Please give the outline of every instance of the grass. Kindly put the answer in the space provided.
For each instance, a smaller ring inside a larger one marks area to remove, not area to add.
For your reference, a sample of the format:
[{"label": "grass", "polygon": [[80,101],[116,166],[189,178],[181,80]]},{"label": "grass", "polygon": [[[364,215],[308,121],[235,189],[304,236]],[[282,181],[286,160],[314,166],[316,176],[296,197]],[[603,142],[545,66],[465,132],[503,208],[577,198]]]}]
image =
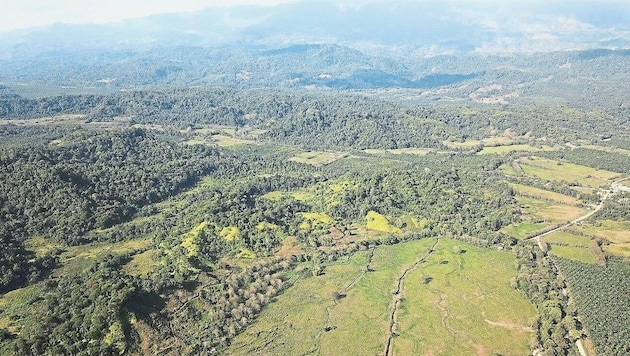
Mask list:
[{"label": "grass", "polygon": [[591,225],[585,224],[571,228],[581,233],[596,238],[604,239],[610,243],[603,246],[603,250],[607,254],[623,257],[630,259],[630,221],[625,221],[604,220],[598,221],[597,225]]},{"label": "grass", "polygon": [[418,241],[376,249],[370,267],[373,271],[366,274],[358,281],[356,285],[347,291],[347,296],[339,301],[337,305],[331,310],[331,320],[330,325],[336,327],[332,331],[322,334],[319,353],[331,355],[368,355],[380,354],[384,351],[387,338],[388,322],[390,316],[392,299],[392,293],[396,288],[396,280],[403,270],[425,255],[435,239],[425,239]]},{"label": "grass", "polygon": [[123,271],[129,275],[139,277],[148,275],[154,267],[160,263],[156,257],[157,251],[155,250],[150,250],[134,255],[132,259],[126,264],[122,268]]},{"label": "grass", "polygon": [[594,264],[597,263],[597,259],[591,250],[587,247],[564,246],[556,245],[550,245],[549,253],[553,255],[586,263],[590,263]]},{"label": "grass", "polygon": [[425,218],[420,220],[414,216],[406,215],[404,216],[403,216],[398,219],[401,224],[402,225],[407,229],[413,231],[417,231],[421,230],[428,225],[430,221],[429,220]]},{"label": "grass", "polygon": [[303,190],[299,190],[297,191],[293,191],[289,193],[293,198],[299,201],[304,201],[302,202],[308,201],[314,198],[315,194],[311,192]]},{"label": "grass", "polygon": [[622,154],[628,156],[630,156],[630,150],[623,149],[614,147],[610,147],[593,145],[581,145],[580,147],[597,150],[609,152]]},{"label": "grass", "polygon": [[254,142],[249,140],[245,140],[232,137],[220,134],[212,135],[212,139],[214,143],[221,147],[230,147],[242,145],[253,144]]},{"label": "grass", "polygon": [[139,239],[114,243],[96,243],[78,246],[69,247],[59,256],[62,266],[52,273],[57,276],[78,274],[90,267],[91,263],[104,257],[110,254],[118,255],[127,254],[133,254],[139,250],[147,248],[151,243],[151,239]]},{"label": "grass", "polygon": [[302,215],[306,220],[317,222],[328,225],[334,223],[334,221],[329,215],[325,213],[315,212],[304,212],[298,214]]},{"label": "grass", "polygon": [[64,248],[64,246],[49,239],[40,236],[36,236],[28,239],[24,241],[24,248],[35,253],[37,257],[45,256],[54,251],[59,250]]},{"label": "grass", "polygon": [[278,201],[287,196],[287,193],[280,191],[272,191],[262,195],[263,198],[268,199],[274,201]]},{"label": "grass", "polygon": [[379,155],[392,154],[396,155],[403,154],[419,155],[422,156],[426,155],[433,150],[426,148],[402,148],[400,149],[365,149],[364,152],[373,155]]},{"label": "grass", "polygon": [[[526,354],[530,352],[529,342],[535,335],[531,327],[537,318],[534,307],[510,287],[510,280],[515,273],[512,254],[493,250],[477,248],[458,241],[441,239],[429,261],[409,273],[403,284],[403,300],[398,318],[398,337],[394,338],[393,348],[396,354],[473,354],[482,348],[490,354],[494,352],[506,354]],[[426,254],[436,240],[425,239],[391,246],[379,246],[374,251],[369,272],[364,273],[369,251],[358,252],[346,260],[327,266],[324,275],[313,277],[302,277],[266,308],[252,325],[235,338],[225,353],[232,355],[312,354],[335,355],[360,355],[383,354],[386,342],[394,292],[399,275]],[[435,305],[443,297],[449,315]],[[334,291],[345,295],[335,302],[332,296]],[[423,283],[425,276],[430,276],[434,279],[428,284]],[[444,327],[443,320],[454,330]]]},{"label": "grass", "polygon": [[383,215],[374,211],[368,211],[365,219],[366,221],[366,227],[369,229],[389,233],[399,233],[401,232],[400,228],[391,225],[388,219]]},{"label": "grass", "polygon": [[337,160],[346,156],[348,154],[339,152],[326,152],[310,151],[301,153],[296,156],[290,158],[289,160],[300,163],[309,164],[317,167],[329,164]]},{"label": "grass", "polygon": [[467,140],[463,142],[445,141],[443,141],[443,144],[448,147],[451,148],[458,149],[456,148],[470,149],[474,147],[478,146],[482,144],[482,141],[478,140]]},{"label": "grass", "polygon": [[484,138],[483,141],[484,144],[490,146],[507,145],[511,145],[514,141],[514,139],[510,137],[502,136],[496,136],[494,137]]},{"label": "grass", "polygon": [[610,180],[619,176],[618,173],[607,171],[569,163],[564,163],[560,164],[556,161],[536,157],[535,159],[523,158],[518,161],[526,175],[533,175],[542,179],[550,181],[564,181],[571,183],[592,187],[604,187],[610,184]]},{"label": "grass", "polygon": [[577,218],[585,214],[587,210],[574,206],[566,205],[523,196],[517,196],[516,199],[525,209],[526,216],[534,221],[540,219],[545,221],[543,222],[558,223],[563,223]]},{"label": "grass", "polygon": [[[23,321],[24,316],[36,314],[45,315],[46,309],[44,301],[41,297],[45,290],[44,283],[42,282],[18,289],[10,291],[0,296],[0,328],[4,328],[13,333],[19,333],[20,329],[28,327]],[[3,349],[0,349],[1,354]]]},{"label": "grass", "polygon": [[522,222],[503,227],[500,231],[515,238],[519,239],[523,239],[528,237],[538,232],[542,231],[552,225],[549,223],[540,223]]},{"label": "grass", "polygon": [[367,260],[367,252],[356,253],[347,263],[327,267],[325,275],[308,278],[302,278],[292,287],[287,290],[265,309],[253,324],[235,338],[225,354],[238,355],[298,355],[319,350],[317,337],[323,330],[327,316],[326,309],[332,302],[332,293],[344,289],[360,272]]},{"label": "grass", "polygon": [[545,146],[539,147],[533,146],[526,144],[517,144],[515,145],[511,145],[493,146],[485,147],[477,154],[499,154],[503,155],[515,151],[535,152],[544,151],[550,151],[555,149],[550,146]]},{"label": "grass", "polygon": [[549,252],[554,255],[586,263],[597,263],[596,257],[590,249],[591,239],[587,237],[576,235],[563,231],[558,231],[542,237],[542,240],[549,244]]},{"label": "grass", "polygon": [[227,226],[229,227],[224,227],[219,233],[219,235],[227,241],[234,241],[235,238],[238,237],[239,231],[238,227],[232,226]]},{"label": "grass", "polygon": [[[458,241],[441,239],[435,251],[426,262],[410,272],[403,285],[401,309],[398,319],[397,337],[393,341],[393,354],[404,355],[456,355],[526,354],[530,353],[530,343],[535,337],[536,310],[525,298],[511,287],[511,278],[515,274],[512,254],[476,247]],[[489,274],[482,271],[494,271]],[[465,253],[458,252],[465,249]]]},{"label": "grass", "polygon": [[590,238],[571,234],[567,232],[561,231],[556,231],[542,238],[543,241],[553,245],[564,245],[589,248],[591,242]]},{"label": "grass", "polygon": [[525,185],[510,183],[510,187],[518,194],[530,197],[536,198],[540,198],[554,201],[560,203],[568,205],[575,205],[579,204],[579,200],[573,197],[558,193]]},{"label": "grass", "polygon": [[508,164],[505,164],[500,166],[500,171],[509,176],[516,176],[520,174],[512,167],[512,166]]}]

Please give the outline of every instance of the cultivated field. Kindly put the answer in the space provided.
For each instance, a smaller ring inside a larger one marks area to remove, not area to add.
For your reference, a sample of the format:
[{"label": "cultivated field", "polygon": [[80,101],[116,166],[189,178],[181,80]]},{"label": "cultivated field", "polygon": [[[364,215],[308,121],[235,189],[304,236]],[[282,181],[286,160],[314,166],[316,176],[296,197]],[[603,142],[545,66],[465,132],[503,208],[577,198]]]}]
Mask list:
[{"label": "cultivated field", "polygon": [[398,155],[403,154],[418,155],[422,156],[427,154],[433,150],[425,148],[402,148],[400,149],[367,149],[363,151],[367,153],[374,155],[380,155],[391,154]]},{"label": "cultivated field", "polygon": [[513,183],[509,183],[510,187],[515,191],[517,195],[527,196],[528,197],[557,202],[563,204],[575,206],[575,205],[579,204],[579,200],[573,197],[558,193],[557,193],[542,189],[525,185]]},{"label": "cultivated field", "polygon": [[346,153],[334,152],[324,152],[310,151],[301,153],[288,160],[300,163],[310,164],[317,167],[324,165],[329,164],[337,160],[346,156]]},{"label": "cultivated field", "polygon": [[590,247],[592,243],[591,239],[587,237],[576,235],[563,231],[558,231],[542,237],[542,241],[546,242],[549,247],[549,253],[557,256],[575,260],[586,263],[597,263],[596,257]]},{"label": "cultivated field", "polygon": [[[529,353],[529,343],[534,334],[531,328],[536,318],[535,308],[510,286],[510,280],[515,274],[512,254],[479,248],[457,241],[441,239],[431,252],[436,239],[426,239],[391,246],[381,246],[357,253],[348,259],[326,267],[324,275],[309,278],[307,272],[262,313],[255,323],[235,338],[227,353],[237,355],[304,354],[322,354],[327,355],[356,354],[367,355],[384,353],[389,333],[389,321],[396,298],[401,297],[400,309],[396,313],[396,332],[399,336],[393,338],[393,354],[431,354],[438,355],[485,353],[524,354]],[[399,279],[407,268],[400,295],[394,294]],[[426,262],[410,267],[426,256]],[[495,271],[489,275],[483,271]]]},{"label": "cultivated field", "polygon": [[611,180],[619,176],[618,173],[588,167],[569,163],[563,163],[547,159],[537,157],[533,159],[529,158],[523,158],[519,159],[519,164],[523,170],[527,175],[532,175],[545,180],[552,181],[564,181],[570,183],[591,187],[605,187],[609,185]]},{"label": "cultivated field", "polygon": [[507,154],[511,152],[530,152],[549,151],[555,149],[549,146],[545,146],[539,147],[526,144],[514,144],[516,145],[511,145],[491,146],[485,147],[477,154]]},{"label": "cultivated field", "polygon": [[607,254],[624,257],[630,259],[630,222],[624,221],[603,220],[594,225],[585,224],[578,226],[574,226],[570,228],[580,234],[581,234],[595,238],[605,239],[608,243],[603,245],[603,251]]},{"label": "cultivated field", "polygon": [[[398,321],[397,336],[393,341],[394,355],[463,355],[526,354],[530,352],[530,343],[535,336],[536,311],[532,305],[510,286],[510,281],[514,274],[513,267],[513,258],[511,254],[478,248],[451,240],[441,240],[430,258],[409,274],[403,286],[402,295],[404,299]],[[480,273],[480,271],[493,271],[493,273]]]}]

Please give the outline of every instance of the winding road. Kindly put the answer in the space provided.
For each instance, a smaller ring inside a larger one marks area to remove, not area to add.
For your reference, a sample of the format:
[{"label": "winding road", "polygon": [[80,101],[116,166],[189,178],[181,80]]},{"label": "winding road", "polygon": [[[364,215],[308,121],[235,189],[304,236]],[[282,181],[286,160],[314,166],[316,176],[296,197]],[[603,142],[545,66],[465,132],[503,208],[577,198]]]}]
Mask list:
[{"label": "winding road", "polygon": [[584,215],[555,228],[525,239],[524,241],[532,240],[536,240],[536,241],[541,249],[543,248],[540,238],[563,229],[580,222],[590,217],[596,213],[603,208],[605,202],[612,196],[621,191],[630,191],[630,188],[627,187],[619,183],[629,178],[627,177],[623,177],[611,182],[610,189],[606,190],[602,198],[597,206],[591,211]]}]

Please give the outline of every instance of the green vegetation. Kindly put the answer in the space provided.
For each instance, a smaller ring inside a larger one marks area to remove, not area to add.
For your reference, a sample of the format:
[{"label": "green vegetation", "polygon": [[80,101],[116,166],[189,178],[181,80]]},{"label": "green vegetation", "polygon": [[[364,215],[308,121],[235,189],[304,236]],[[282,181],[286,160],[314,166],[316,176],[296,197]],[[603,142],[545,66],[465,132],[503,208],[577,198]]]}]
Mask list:
[{"label": "green vegetation", "polygon": [[[483,249],[451,240],[442,240],[427,261],[409,273],[403,285],[401,311],[398,318],[396,332],[398,336],[393,339],[394,354],[417,354],[421,353],[442,354],[473,354],[477,353],[524,354],[529,352],[530,343],[534,336],[536,312],[532,305],[510,286],[510,282],[513,277],[513,260],[511,254]],[[478,271],[495,271],[491,274],[483,274]]]},{"label": "green vegetation", "polygon": [[399,233],[402,231],[394,226],[390,225],[390,223],[386,217],[374,211],[368,211],[365,219],[367,228],[370,229],[383,232],[395,233]]},{"label": "green vegetation", "polygon": [[573,197],[534,187],[520,184],[513,183],[509,185],[516,193],[520,195],[537,199],[551,201],[574,206],[579,204],[579,200]]},{"label": "green vegetation", "polygon": [[550,254],[556,256],[573,260],[578,261],[584,263],[597,263],[596,257],[593,253],[588,247],[584,247],[568,246],[557,244],[551,244],[549,251]]},{"label": "green vegetation", "polygon": [[526,144],[516,144],[514,145],[488,146],[484,147],[478,154],[507,154],[513,152],[528,152],[549,151],[555,148],[548,146],[544,146],[538,147]]},{"label": "green vegetation", "polygon": [[[275,354],[485,353],[528,354],[535,348],[546,354],[572,354],[577,340],[591,341],[602,351],[612,334],[591,324],[600,317],[583,314],[585,300],[593,304],[594,294],[572,293],[582,271],[608,276],[619,284],[630,253],[628,194],[610,188],[625,170],[624,140],[607,140],[606,132],[624,123],[613,114],[565,107],[501,106],[453,104],[427,107],[349,95],[199,88],[141,90],[102,95],[78,95],[32,99],[0,94],[0,162],[4,168],[0,173],[0,353],[5,354]],[[535,240],[539,234],[588,214],[605,198],[601,208],[589,218],[541,238],[539,250]],[[593,143],[597,146],[568,150],[564,142]],[[587,128],[597,131],[606,141],[581,137]],[[610,350],[625,350],[617,339]]]},{"label": "green vegetation", "polygon": [[595,264],[589,264],[558,258],[554,260],[567,280],[571,293],[575,295],[577,307],[585,327],[592,334],[596,352],[600,354],[611,355],[620,355],[630,353],[630,338],[627,327],[627,321],[630,316],[630,298],[628,298],[630,285],[626,282],[630,279],[630,269],[627,263],[615,258],[611,259],[606,266]]},{"label": "green vegetation", "polygon": [[[236,338],[228,350],[229,354],[266,354],[281,352],[292,354],[312,352],[326,354],[353,353],[378,354],[384,351],[387,338],[386,334],[396,281],[402,272],[428,253],[435,240],[426,239],[392,246],[380,246],[371,251],[359,252],[349,259],[326,267],[326,273],[321,276],[300,279],[261,315],[257,322]],[[431,350],[436,353],[476,351],[475,344],[483,346],[485,350],[518,353],[527,352],[532,337],[535,312],[531,305],[510,287],[510,271],[513,267],[509,253],[481,249],[459,241],[441,240],[427,262],[410,272],[403,283],[401,310],[397,320],[397,336],[394,340],[394,351],[412,354],[419,350]],[[449,305],[444,309],[435,309],[433,298],[449,300]],[[489,268],[504,273],[495,273],[491,279],[478,273]],[[469,333],[469,338],[461,338],[460,332]],[[498,334],[506,342],[495,342]],[[410,343],[418,345],[419,349],[409,348]],[[504,299],[510,299],[510,306],[503,303]],[[449,328],[442,326],[446,317]],[[461,317],[475,315],[474,319]]]},{"label": "green vegetation", "polygon": [[546,230],[553,224],[549,223],[530,223],[524,222],[510,225],[502,228],[501,231],[502,232],[518,239],[522,239],[530,237]]},{"label": "green vegetation", "polygon": [[309,151],[311,152],[304,152],[294,157],[290,158],[290,160],[301,163],[310,164],[317,167],[324,165],[329,164],[345,156],[347,154],[343,153],[323,152]]},{"label": "green vegetation", "polygon": [[532,159],[533,158],[525,159],[519,159],[522,169],[526,174],[535,176],[548,181],[561,181],[595,187],[601,187],[609,185],[609,180],[619,176],[617,173],[588,167],[580,165],[538,158]]}]

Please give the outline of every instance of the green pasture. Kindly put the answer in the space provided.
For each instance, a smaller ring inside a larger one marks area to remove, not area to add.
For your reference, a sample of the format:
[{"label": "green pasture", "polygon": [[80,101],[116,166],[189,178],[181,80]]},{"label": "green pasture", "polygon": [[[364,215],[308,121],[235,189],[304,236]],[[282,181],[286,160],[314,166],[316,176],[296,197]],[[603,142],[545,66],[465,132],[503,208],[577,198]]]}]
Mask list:
[{"label": "green pasture", "polygon": [[309,164],[318,167],[324,165],[329,164],[337,160],[346,156],[346,153],[336,152],[328,152],[311,151],[307,152],[303,152],[291,158],[288,160],[300,163]]},{"label": "green pasture", "polygon": [[572,234],[568,232],[562,231],[557,231],[542,237],[542,241],[543,241],[549,244],[582,247],[588,248],[591,243],[591,239],[587,237]]},{"label": "green pasture", "polygon": [[610,184],[609,180],[619,176],[618,173],[607,171],[570,163],[562,162],[536,157],[535,159],[527,158],[520,158],[519,163],[523,170],[528,175],[532,175],[545,180],[552,181],[564,181],[570,183],[578,184],[591,187],[604,187]]},{"label": "green pasture", "polygon": [[[532,328],[536,319],[536,312],[533,306],[509,285],[515,273],[512,254],[479,248],[458,241],[441,239],[428,260],[409,272],[403,283],[401,308],[397,314],[397,334],[393,342],[394,354],[433,354],[437,355],[472,354],[482,350],[487,353],[524,354],[529,352],[529,343],[535,336]],[[323,275],[311,277],[308,271],[264,310],[254,323],[234,339],[226,354],[237,355],[267,355],[276,354],[297,355],[312,354],[335,355],[364,355],[383,354],[388,336],[389,320],[394,302],[397,281],[406,269],[428,254],[436,239],[425,239],[391,246],[377,246],[367,270],[369,251],[362,251],[326,267]]]},{"label": "green pasture", "polygon": [[547,228],[553,224],[549,223],[539,223],[523,222],[513,224],[503,227],[500,231],[515,238],[519,239],[523,239],[528,237],[538,232],[544,231]]},{"label": "green pasture", "polygon": [[530,343],[535,337],[536,310],[523,296],[511,287],[511,280],[514,276],[513,256],[509,253],[475,247],[458,241],[441,239],[434,252],[427,261],[409,273],[403,285],[401,309],[396,330],[398,336],[393,339],[393,350],[395,355],[461,355],[530,354]]},{"label": "green pasture", "polygon": [[516,145],[511,145],[489,146],[485,147],[477,154],[498,154],[502,155],[507,154],[514,151],[519,152],[529,152],[550,151],[555,149],[550,146],[543,146],[539,147],[526,144],[514,144]]},{"label": "green pasture", "polygon": [[594,225],[585,223],[580,225],[571,227],[571,229],[594,238],[604,239],[608,243],[603,245],[603,249],[606,254],[624,257],[630,259],[630,221],[601,220]]},{"label": "green pasture", "polygon": [[523,196],[517,196],[516,199],[520,205],[523,213],[523,219],[525,222],[536,223],[562,224],[575,219],[585,214],[586,210],[582,208],[534,198]]},{"label": "green pasture", "polygon": [[392,154],[397,155],[404,154],[417,155],[422,156],[426,155],[432,151],[432,149],[424,148],[402,148],[398,149],[365,149],[364,152],[373,155],[379,155]]},{"label": "green pasture", "polygon": [[579,204],[579,200],[573,197],[566,195],[538,188],[520,184],[510,183],[510,187],[518,194],[535,198],[539,198],[545,200],[551,200],[560,203],[568,205],[575,205]]},{"label": "green pasture", "polygon": [[553,255],[586,263],[597,263],[596,257],[591,250],[587,247],[565,246],[561,245],[549,244],[549,253]]}]

